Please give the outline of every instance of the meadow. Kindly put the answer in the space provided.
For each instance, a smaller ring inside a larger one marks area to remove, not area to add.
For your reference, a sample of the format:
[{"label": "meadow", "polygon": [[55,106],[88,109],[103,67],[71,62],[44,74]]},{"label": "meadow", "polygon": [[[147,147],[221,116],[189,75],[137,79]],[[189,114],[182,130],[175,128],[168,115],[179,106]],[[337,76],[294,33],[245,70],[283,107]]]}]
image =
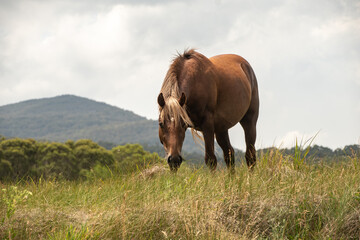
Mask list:
[{"label": "meadow", "polygon": [[1,194],[0,199],[0,239],[360,239],[360,159],[356,156],[349,156],[344,160],[327,163],[308,164],[305,158],[294,155],[284,155],[280,150],[270,150],[259,155],[259,161],[253,171],[249,171],[245,164],[237,162],[236,173],[231,176],[225,168],[210,172],[206,167],[196,168],[183,164],[177,174],[170,173],[167,166],[159,163],[128,174],[113,174],[110,169],[106,177],[95,176],[87,179],[74,181],[54,179],[21,180],[16,183],[0,183]]}]

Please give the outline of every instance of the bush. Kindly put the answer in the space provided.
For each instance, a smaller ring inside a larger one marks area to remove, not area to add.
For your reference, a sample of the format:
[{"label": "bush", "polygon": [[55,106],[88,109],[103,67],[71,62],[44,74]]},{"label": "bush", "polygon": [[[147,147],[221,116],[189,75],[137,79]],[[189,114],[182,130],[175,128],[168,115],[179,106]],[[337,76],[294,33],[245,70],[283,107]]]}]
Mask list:
[{"label": "bush", "polygon": [[163,159],[159,157],[157,153],[152,153],[145,151],[141,145],[137,144],[127,144],[123,146],[118,146],[112,149],[112,152],[115,160],[114,167],[116,172],[122,173],[126,173],[133,172],[139,169],[140,170],[157,163],[163,163]]},{"label": "bush", "polygon": [[1,171],[6,171],[6,169],[11,169],[13,170],[4,175],[0,175],[0,179],[3,179],[4,177],[11,178],[22,178],[23,176],[32,175],[34,169],[33,168],[36,162],[37,145],[36,141],[32,139],[28,139],[24,140],[24,139],[15,138],[15,139],[2,140],[0,143],[0,147],[1,155],[0,153],[1,167]]},{"label": "bush", "polygon": [[111,166],[114,162],[114,158],[111,152],[102,147],[90,140],[84,140],[79,140],[73,145],[74,147],[73,151],[74,151],[75,158],[77,159],[79,165],[79,169],[85,169],[89,170],[97,164],[103,165],[106,166]]},{"label": "bush", "polygon": [[14,173],[13,174],[13,169],[10,162],[4,159],[1,159],[0,162],[0,180],[12,177]]},{"label": "bush", "polygon": [[37,169],[38,174],[45,178],[55,178],[76,179],[79,171],[77,161],[73,153],[72,149],[65,144],[61,143],[43,143],[39,149]]}]

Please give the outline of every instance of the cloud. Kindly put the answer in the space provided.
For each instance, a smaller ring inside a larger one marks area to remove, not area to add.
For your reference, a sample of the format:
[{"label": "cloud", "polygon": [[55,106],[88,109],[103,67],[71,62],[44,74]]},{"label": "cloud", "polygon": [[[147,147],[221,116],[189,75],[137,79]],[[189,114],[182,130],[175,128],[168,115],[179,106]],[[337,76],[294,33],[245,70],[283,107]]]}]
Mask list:
[{"label": "cloud", "polygon": [[[175,53],[189,47],[194,47],[207,56],[225,53],[234,53],[244,56],[252,65],[259,80],[261,107],[258,129],[259,142],[264,148],[280,136],[297,136],[294,132],[315,133],[322,128],[329,138],[319,138],[319,143],[332,146],[349,143],[358,138],[360,115],[358,102],[360,94],[360,4],[356,1],[253,1],[246,0],[240,1],[225,0],[207,1],[202,0],[188,1],[83,1],[61,1],[6,1],[0,3],[0,105],[33,98],[46,97],[67,93],[75,94],[116,105],[153,119],[157,117],[156,97],[171,60]],[[235,133],[243,131],[239,127],[232,131],[232,138],[235,146],[243,146],[243,135]],[[336,127],[341,121],[343,129]]]}]

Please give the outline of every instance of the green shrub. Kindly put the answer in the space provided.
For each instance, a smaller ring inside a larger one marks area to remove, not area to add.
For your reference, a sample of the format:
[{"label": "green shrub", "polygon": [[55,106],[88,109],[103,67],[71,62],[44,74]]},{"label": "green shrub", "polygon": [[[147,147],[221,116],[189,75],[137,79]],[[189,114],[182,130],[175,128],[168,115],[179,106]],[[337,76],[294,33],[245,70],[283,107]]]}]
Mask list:
[{"label": "green shrub", "polygon": [[[2,171],[5,171],[6,168],[13,170],[7,174],[6,173],[6,177],[17,178],[21,178],[28,175],[31,175],[36,162],[37,144],[35,140],[31,139],[22,139],[17,138],[13,139],[4,140],[0,142],[0,148],[1,152],[0,156],[0,160],[2,160],[2,167],[3,165]],[[3,175],[1,175],[0,178],[1,179]]]},{"label": "green shrub", "polygon": [[112,153],[109,151],[90,140],[79,140],[75,142],[74,147],[74,153],[75,157],[77,160],[79,165],[79,169],[86,169],[88,170],[95,166],[96,164],[100,164],[106,166],[110,166],[114,163],[114,159]]},{"label": "green shrub", "polygon": [[14,173],[13,170],[11,163],[11,162],[8,161],[4,159],[0,159],[0,180],[6,179],[12,177]]},{"label": "green shrub", "polygon": [[151,165],[158,163],[163,163],[163,159],[159,157],[157,153],[152,153],[145,151],[141,145],[137,144],[127,144],[123,146],[118,146],[112,149],[112,152],[115,160],[114,167],[116,172],[122,173],[126,173],[133,172],[139,169],[143,169]]},{"label": "green shrub", "polygon": [[38,174],[47,179],[51,178],[55,178],[76,179],[78,175],[79,170],[77,165],[77,160],[74,155],[72,149],[65,144],[61,143],[57,143],[43,143],[39,149],[37,169]]}]

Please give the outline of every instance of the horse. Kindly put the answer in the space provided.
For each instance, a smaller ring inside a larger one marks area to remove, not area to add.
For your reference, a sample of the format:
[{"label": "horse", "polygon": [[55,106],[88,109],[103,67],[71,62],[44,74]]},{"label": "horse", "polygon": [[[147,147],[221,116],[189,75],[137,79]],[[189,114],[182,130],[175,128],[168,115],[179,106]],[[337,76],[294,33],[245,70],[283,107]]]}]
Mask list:
[{"label": "horse", "polygon": [[235,169],[234,150],[230,143],[228,130],[239,122],[245,132],[246,152],[245,156],[248,167],[252,169],[256,162],[256,152],[255,148],[256,134],[256,127],[259,111],[259,101],[257,80],[254,71],[248,62],[240,56],[233,54],[227,54],[219,55],[209,58],[193,49],[188,49],[174,58],[167,72],[157,99],[159,110],[159,139],[167,154],[167,161],[171,171],[176,172],[183,161],[181,151],[187,128],[191,128],[193,132],[201,132],[205,143],[205,163],[212,170],[216,169],[217,161],[214,151],[214,137],[222,150],[227,167],[232,173]]}]

